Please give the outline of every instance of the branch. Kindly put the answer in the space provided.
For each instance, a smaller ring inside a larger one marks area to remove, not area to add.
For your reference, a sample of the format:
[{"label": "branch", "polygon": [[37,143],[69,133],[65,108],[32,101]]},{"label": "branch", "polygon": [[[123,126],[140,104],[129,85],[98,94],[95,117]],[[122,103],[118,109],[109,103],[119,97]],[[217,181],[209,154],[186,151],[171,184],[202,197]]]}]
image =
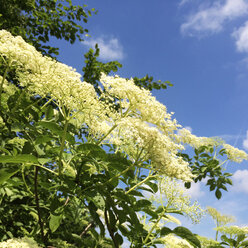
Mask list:
[{"label": "branch", "polygon": [[93,222],[89,223],[80,235],[80,238],[82,238],[82,236],[86,234],[89,229],[93,224]]}]

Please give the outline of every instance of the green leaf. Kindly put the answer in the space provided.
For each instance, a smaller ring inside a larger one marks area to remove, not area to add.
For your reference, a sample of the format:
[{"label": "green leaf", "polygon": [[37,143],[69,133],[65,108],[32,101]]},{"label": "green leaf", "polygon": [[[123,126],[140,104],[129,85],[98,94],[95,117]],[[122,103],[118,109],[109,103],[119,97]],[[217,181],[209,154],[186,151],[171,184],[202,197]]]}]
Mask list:
[{"label": "green leaf", "polygon": [[59,215],[55,215],[51,214],[50,216],[49,227],[51,231],[51,232],[55,232],[58,228],[60,225],[63,218],[63,214]]},{"label": "green leaf", "polygon": [[160,236],[165,236],[173,232],[170,228],[166,227],[163,227],[162,229],[161,227]]},{"label": "green leaf", "polygon": [[115,235],[115,239],[117,240],[119,245],[122,245],[123,243],[123,239],[121,235],[117,233]]},{"label": "green leaf", "polygon": [[239,235],[238,235],[237,239],[237,243],[239,243],[245,239],[246,237],[246,235],[245,234],[241,234]]},{"label": "green leaf", "polygon": [[247,240],[243,242],[242,242],[240,247],[248,247],[248,240]]},{"label": "green leaf", "polygon": [[6,181],[12,176],[17,173],[20,169],[21,168],[4,168],[0,170],[0,185],[2,184]]},{"label": "green leaf", "polygon": [[215,191],[215,195],[217,199],[220,199],[222,195],[221,191],[218,189]]},{"label": "green leaf", "polygon": [[54,114],[54,110],[52,106],[50,105],[46,108],[45,115],[47,120],[51,120],[52,119]]},{"label": "green leaf", "polygon": [[155,194],[158,190],[158,184],[156,183],[150,182],[146,182],[146,186],[147,184],[153,191]]},{"label": "green leaf", "polygon": [[57,134],[64,131],[63,130],[57,123],[54,122],[42,121],[37,123],[38,125],[48,129]]},{"label": "green leaf", "polygon": [[177,227],[173,230],[173,234],[174,233],[178,236],[182,238],[187,240],[190,243],[195,246],[200,248],[201,247],[201,243],[200,242],[192,232],[188,229],[184,227],[180,226],[178,227]]},{"label": "green leaf", "polygon": [[48,135],[41,135],[43,136],[38,136],[35,141],[35,143],[36,145],[46,143],[52,140],[54,140],[54,137],[52,137]]},{"label": "green leaf", "polygon": [[34,156],[30,154],[18,154],[20,155],[12,156],[8,155],[0,156],[0,163],[38,163],[38,159]]},{"label": "green leaf", "polygon": [[135,208],[140,209],[150,206],[151,206],[152,203],[148,200],[144,199],[140,200],[138,200],[135,205]]}]

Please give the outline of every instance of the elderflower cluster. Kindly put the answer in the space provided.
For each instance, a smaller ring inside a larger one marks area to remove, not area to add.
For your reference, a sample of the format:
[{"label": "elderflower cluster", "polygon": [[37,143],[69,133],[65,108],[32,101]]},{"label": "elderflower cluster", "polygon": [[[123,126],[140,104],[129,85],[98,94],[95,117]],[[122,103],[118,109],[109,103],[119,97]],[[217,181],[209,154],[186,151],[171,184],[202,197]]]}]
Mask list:
[{"label": "elderflower cluster", "polygon": [[33,239],[25,237],[21,238],[16,238],[10,239],[6,241],[0,243],[0,248],[41,248]]},{"label": "elderflower cluster", "polygon": [[202,137],[198,137],[192,134],[188,129],[184,128],[178,130],[178,134],[176,137],[176,138],[178,142],[182,142],[184,144],[188,144],[196,149],[202,146],[218,146],[222,144],[222,141],[218,140],[220,139],[212,138]]},{"label": "elderflower cluster", "polygon": [[228,223],[230,223],[235,222],[235,218],[233,216],[229,215],[224,215],[219,212],[214,208],[207,206],[207,211],[208,213],[220,226],[225,225]]},{"label": "elderflower cluster", "polygon": [[0,54],[8,58],[8,60],[11,64],[24,66],[25,69],[28,70],[36,71],[38,69],[37,66],[37,61],[43,56],[39,53],[37,53],[36,49],[32,46],[25,42],[22,38],[22,37],[18,36],[14,38],[8,31],[4,30],[0,30]]},{"label": "elderflower cluster", "polygon": [[164,237],[159,239],[161,241],[165,244],[165,247],[172,248],[193,248],[193,246],[186,240],[178,237],[172,234],[169,234]]},{"label": "elderflower cluster", "polygon": [[219,247],[217,246],[221,244],[219,242],[212,239],[209,239],[209,238],[198,235],[197,234],[197,239],[200,241],[201,245],[203,248],[208,247]]},{"label": "elderflower cluster", "polygon": [[241,162],[248,159],[248,157],[247,153],[232,146],[228,144],[224,144],[223,146],[226,151],[228,159],[230,159],[232,161],[240,163]]},{"label": "elderflower cluster", "polygon": [[186,193],[186,189],[175,179],[174,179],[167,177],[165,178],[161,178],[159,184],[159,188],[161,195],[161,200],[156,197],[152,196],[152,200],[154,200],[158,202],[163,203],[165,207],[166,208],[170,209],[171,208],[179,210],[182,214],[190,218],[193,223],[199,223],[205,212],[195,200],[192,204],[190,196]]},{"label": "elderflower cluster", "polygon": [[96,134],[98,132],[99,123],[104,122],[106,118],[107,112],[111,117],[111,113],[107,107],[98,99],[97,94],[93,86],[86,82],[81,81],[81,75],[72,68],[51,58],[44,56],[33,47],[28,44],[20,37],[14,37],[8,32],[4,30],[0,30],[0,55],[4,56],[5,60],[15,62],[16,74],[21,86],[26,88],[32,95],[39,95],[42,97],[50,97],[58,107],[66,106],[70,111],[71,115],[71,119],[76,118],[80,120],[81,125],[84,123],[93,129]]},{"label": "elderflower cluster", "polygon": [[214,229],[222,233],[230,235],[248,235],[248,226],[243,227],[235,226],[220,226],[222,227],[218,227]]}]

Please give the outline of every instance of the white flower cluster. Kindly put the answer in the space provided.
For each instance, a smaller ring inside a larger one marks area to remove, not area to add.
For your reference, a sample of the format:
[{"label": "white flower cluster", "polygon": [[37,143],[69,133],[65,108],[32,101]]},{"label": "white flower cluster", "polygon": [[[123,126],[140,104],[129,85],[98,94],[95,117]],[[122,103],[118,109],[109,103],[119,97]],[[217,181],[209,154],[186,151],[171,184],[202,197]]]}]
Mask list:
[{"label": "white flower cluster", "polygon": [[193,246],[186,240],[178,237],[172,234],[168,234],[170,235],[167,235],[163,238],[160,239],[163,243],[164,241],[165,247],[172,248],[193,248]]},{"label": "white flower cluster", "polygon": [[0,248],[41,248],[33,239],[25,237],[21,238],[16,238],[10,239],[6,241],[0,243]]},{"label": "white flower cluster", "polygon": [[244,151],[238,149],[228,144],[224,144],[223,147],[225,148],[227,155],[228,159],[232,161],[240,163],[241,162],[244,160],[248,160],[248,154]]},{"label": "white flower cluster", "polygon": [[247,234],[248,236],[248,226],[241,227],[237,226],[220,226],[222,227],[218,227],[214,229],[222,233],[230,235],[246,235],[248,238]]},{"label": "white flower cluster", "polygon": [[[191,181],[193,176],[188,165],[182,158],[177,155],[178,151],[184,149],[184,144],[188,144],[194,147],[212,144],[213,140],[202,137],[198,138],[189,132],[182,129],[178,134],[177,130],[181,127],[168,111],[165,106],[159,102],[152,96],[150,91],[137,87],[134,83],[132,79],[128,80],[118,77],[111,77],[103,74],[100,80],[104,88],[101,95],[105,100],[100,100],[99,97],[91,84],[80,80],[81,75],[72,68],[56,61],[39,53],[35,48],[28,44],[20,37],[13,37],[8,31],[0,30],[0,55],[7,64],[16,70],[16,74],[21,86],[25,88],[30,94],[40,96],[52,100],[60,109],[71,123],[77,124],[79,129],[83,126],[87,127],[91,135],[97,140],[102,143],[109,143],[117,145],[119,149],[126,153],[128,157],[139,163],[150,160],[152,168],[160,173],[186,181]],[[63,110],[64,105],[69,111],[69,116]],[[7,81],[5,80],[3,89],[6,90]],[[239,159],[241,158],[240,154],[237,154]]]},{"label": "white flower cluster", "polygon": [[234,217],[230,215],[226,215],[222,214],[221,213],[217,211],[217,209],[207,206],[207,211],[210,216],[220,225],[226,225],[227,223],[231,223],[236,221]]},{"label": "white flower cluster", "polygon": [[192,223],[199,223],[205,212],[195,200],[192,204],[190,196],[186,194],[186,190],[177,180],[167,177],[164,178],[161,178],[160,182],[159,180],[159,187],[160,193],[162,198],[160,199],[156,197],[152,196],[152,200],[158,201],[156,202],[162,201],[162,202],[166,209],[176,209],[183,213],[183,214],[191,219]]},{"label": "white flower cluster", "polygon": [[201,245],[203,248],[208,247],[217,247],[221,244],[219,242],[209,238],[205,238],[207,237],[197,235],[198,240],[200,241]]}]

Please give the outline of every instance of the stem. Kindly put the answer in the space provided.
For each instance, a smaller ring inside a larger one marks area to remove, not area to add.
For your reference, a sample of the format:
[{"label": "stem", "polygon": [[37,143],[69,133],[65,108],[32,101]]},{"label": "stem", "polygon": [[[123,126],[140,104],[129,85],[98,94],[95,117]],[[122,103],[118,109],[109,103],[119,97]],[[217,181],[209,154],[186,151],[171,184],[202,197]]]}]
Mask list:
[{"label": "stem", "polygon": [[68,125],[69,123],[67,118],[66,121],[63,132],[63,134],[61,142],[61,147],[59,157],[59,163],[58,161],[59,169],[59,175],[61,178],[62,172],[62,157],[65,145],[66,134],[67,132]]},{"label": "stem", "polygon": [[[26,107],[23,111],[24,112],[31,107],[38,103],[42,100],[44,99],[42,98],[38,99],[37,101],[35,101],[31,104]],[[42,108],[41,107],[41,109],[42,109]]]},{"label": "stem", "polygon": [[[46,102],[41,108],[42,109],[48,105],[51,101],[53,101],[52,97],[51,99]],[[42,98],[41,97],[41,99],[42,99]]]},{"label": "stem", "polygon": [[86,234],[89,229],[93,224],[93,222],[89,223],[80,235],[81,239],[82,237],[82,236]]},{"label": "stem", "polygon": [[148,180],[151,176],[149,174],[146,178],[137,184],[135,185],[126,192],[124,193],[127,194],[129,193],[137,187],[141,185]]},{"label": "stem", "polygon": [[148,240],[153,231],[158,224],[159,222],[162,218],[166,211],[166,208],[164,208],[164,209],[160,216],[154,224],[153,226],[147,235],[144,241],[144,243],[145,245]]},{"label": "stem", "polygon": [[45,240],[44,232],[43,227],[43,223],[41,217],[40,206],[39,206],[38,189],[38,175],[39,167],[35,167],[35,172],[34,185],[35,197],[36,207],[38,215],[38,219],[41,231],[41,237],[44,244],[46,243]]},{"label": "stem", "polygon": [[0,110],[1,108],[1,98],[3,89],[3,85],[5,80],[7,76],[8,71],[11,65],[12,61],[8,61],[10,62],[8,63],[2,79],[2,81],[0,85]]},{"label": "stem", "polygon": [[58,175],[59,174],[53,171],[48,168],[47,168],[44,166],[37,164],[33,164],[36,166],[45,170],[46,170],[51,173],[55,174],[57,177]]},{"label": "stem", "polygon": [[32,191],[31,193],[31,191],[27,184],[25,177],[25,173],[24,172],[25,168],[25,164],[22,164],[22,178],[25,186],[28,192],[33,196],[34,195]]},{"label": "stem", "polygon": [[98,146],[111,132],[117,127],[117,124],[114,124],[107,133],[107,134],[104,135],[97,143]]},{"label": "stem", "polygon": [[[117,127],[117,124],[114,124],[107,133],[107,134],[104,135],[97,143],[98,146],[112,131]],[[129,114],[130,106],[126,111],[124,115],[121,117],[124,118]]]},{"label": "stem", "polygon": [[118,242],[115,238],[114,236],[114,232],[113,232],[109,223],[107,214],[107,210],[105,207],[104,215],[107,228],[111,237],[113,241],[114,245],[115,248],[119,248],[119,246]]},{"label": "stem", "polygon": [[[218,236],[218,230],[216,231],[216,235],[215,239],[217,242]],[[217,219],[216,221],[216,224],[217,228],[219,227],[219,223]]]}]

